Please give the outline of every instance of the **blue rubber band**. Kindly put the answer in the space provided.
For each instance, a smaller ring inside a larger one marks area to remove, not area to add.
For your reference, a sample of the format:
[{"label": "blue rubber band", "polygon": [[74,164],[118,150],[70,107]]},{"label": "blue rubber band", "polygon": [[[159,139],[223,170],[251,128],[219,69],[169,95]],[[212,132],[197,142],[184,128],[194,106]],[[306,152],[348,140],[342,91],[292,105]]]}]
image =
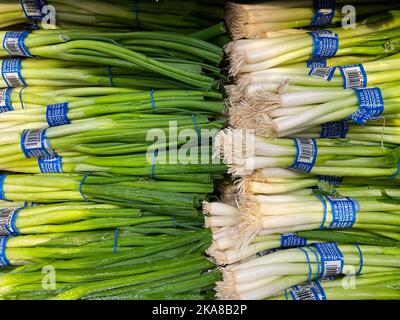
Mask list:
[{"label": "blue rubber band", "polygon": [[393,180],[397,179],[400,174],[400,160],[398,163],[398,168],[394,176],[391,177],[392,181]]},{"label": "blue rubber band", "polygon": [[285,300],[289,300],[288,297],[287,289],[285,289],[284,293],[285,291]]},{"label": "blue rubber band", "polygon": [[136,24],[136,28],[139,29],[140,27],[139,12],[138,4],[138,0],[134,0],[134,8],[135,14]]},{"label": "blue rubber band", "polygon": [[320,261],[318,253],[315,251],[313,250],[317,250],[315,248],[310,246],[311,247],[308,247],[314,254],[316,258],[316,260],[318,267],[318,277],[320,277],[322,272],[322,261]]},{"label": "blue rubber band", "polygon": [[308,253],[307,252],[305,249],[300,247],[301,248],[297,248],[299,249],[304,252],[304,253],[306,257],[309,269],[309,275],[307,281],[308,282],[310,282],[312,278],[313,273],[312,270],[311,264]]},{"label": "blue rubber band", "polygon": [[119,229],[117,228],[115,229],[114,238],[114,242],[113,253],[116,254],[117,252],[118,245]]},{"label": "blue rubber band", "polygon": [[86,174],[82,179],[80,183],[79,188],[78,190],[81,195],[86,202],[90,202],[84,194],[83,195],[82,188],[84,183],[87,177],[91,175],[90,174]]},{"label": "blue rubber band", "polygon": [[364,259],[362,251],[358,244],[354,244],[354,245],[358,250],[360,257],[360,265],[358,270],[356,274],[357,275],[361,274],[361,272],[363,268],[364,263]]},{"label": "blue rubber band", "polygon": [[154,97],[155,91],[155,89],[151,89],[150,94],[151,105],[153,110],[156,110],[156,106]]},{"label": "blue rubber band", "polygon": [[193,123],[194,124],[198,139],[198,146],[201,146],[202,143],[201,138],[201,131],[199,127],[198,126],[195,114],[193,113],[191,114]]},{"label": "blue rubber band", "polygon": [[112,68],[111,66],[108,66],[108,75],[109,81],[111,86],[113,87],[115,86],[113,81]]},{"label": "blue rubber band", "polygon": [[320,229],[324,229],[324,226],[326,222],[327,214],[327,204],[325,200],[322,196],[318,194],[314,194],[320,201],[321,199],[321,201],[323,205],[323,211],[324,209],[322,222],[320,228]]},{"label": "blue rubber band", "polygon": [[1,174],[0,177],[0,200],[8,201],[10,201],[6,199],[4,191],[4,182],[7,175],[5,174]]},{"label": "blue rubber band", "polygon": [[22,87],[20,91],[19,92],[19,98],[22,109],[24,110],[25,108],[22,97],[22,94],[26,87]]},{"label": "blue rubber band", "polygon": [[151,170],[150,179],[154,179],[155,172],[155,168],[156,162],[158,155],[159,151],[160,150],[156,149],[153,154],[152,165]]}]

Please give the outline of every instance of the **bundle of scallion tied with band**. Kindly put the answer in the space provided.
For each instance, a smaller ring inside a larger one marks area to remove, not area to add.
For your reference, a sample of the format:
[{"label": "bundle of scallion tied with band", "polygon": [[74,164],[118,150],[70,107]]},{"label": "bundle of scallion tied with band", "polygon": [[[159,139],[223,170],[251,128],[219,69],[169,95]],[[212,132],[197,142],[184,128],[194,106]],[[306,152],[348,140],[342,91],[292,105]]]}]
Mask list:
[{"label": "bundle of scallion tied with band", "polygon": [[[398,202],[389,199],[368,197],[354,197],[339,195],[323,195],[317,193],[309,196],[281,196],[274,196],[271,202],[271,198],[260,195],[249,196],[241,205],[241,215],[228,215],[234,208],[224,211],[228,216],[213,216],[213,211],[209,210],[211,216],[205,222],[211,227],[234,226],[236,241],[237,245],[245,248],[258,236],[266,236],[276,234],[319,229],[336,229],[353,228],[380,233],[389,237],[393,234],[395,239],[399,231]],[[214,207],[219,206],[214,203]]]},{"label": "bundle of scallion tied with band", "polygon": [[355,29],[334,28],[291,35],[286,35],[269,39],[243,40],[234,41],[225,47],[225,51],[230,61],[230,73],[235,76],[241,74],[266,70],[275,67],[298,63],[302,63],[316,66],[320,66],[325,60],[330,58],[357,55],[375,57],[389,55],[399,52],[398,40],[399,36],[398,26],[400,22],[399,11],[390,11],[381,15],[371,17],[359,23]]},{"label": "bundle of scallion tied with band", "polygon": [[350,4],[344,0],[328,1],[284,1],[266,1],[255,3],[245,4],[228,2],[225,11],[225,20],[230,33],[235,40],[243,38],[251,39],[256,38],[272,38],[281,36],[301,34],[307,31],[303,29],[296,29],[306,27],[321,27],[334,24],[339,25],[347,15],[348,18],[350,11],[355,9],[356,15],[350,15],[355,21],[345,21],[351,25],[356,23],[359,18],[369,16],[392,9],[396,9],[400,7],[395,1],[385,1],[385,3],[379,3],[368,0],[363,0],[351,1],[352,6],[350,10],[346,6]]},{"label": "bundle of scallion tied with band", "polygon": [[[112,94],[86,96],[92,93],[97,94],[97,90],[90,90],[90,88],[62,89],[52,96],[46,95],[29,87],[21,91],[17,89],[0,89],[4,102],[0,116],[0,131],[21,131],[25,129],[40,129],[48,127],[55,127],[70,124],[72,125],[64,128],[68,130],[72,129],[74,134],[81,133],[101,127],[108,128],[119,125],[121,130],[124,124],[134,126],[138,131],[145,128],[152,128],[156,123],[160,128],[167,127],[170,122],[176,120],[179,126],[199,123],[199,130],[204,124],[213,125],[208,119],[221,116],[224,107],[221,101],[221,94],[213,91],[179,90],[132,90],[121,88],[122,92],[114,94],[113,90],[108,91]],[[101,125],[97,122],[102,121]]]},{"label": "bundle of scallion tied with band", "polygon": [[[157,165],[158,174],[165,173],[223,172],[223,166],[212,166],[213,162],[209,148],[209,140],[214,137],[223,124],[223,120],[214,119],[222,113],[223,105],[219,100],[221,95],[216,92],[185,90],[153,90],[98,96],[93,96],[78,98],[72,97],[68,102],[58,103],[65,95],[51,97],[34,93],[23,94],[23,109],[4,110],[0,117],[2,131],[10,133],[9,139],[3,140],[1,144],[4,150],[8,149],[8,156],[3,157],[3,170],[30,173],[51,172],[55,173],[66,172],[110,172],[141,176],[150,176]],[[8,89],[6,93],[12,103],[22,96],[18,93]],[[178,154],[192,165],[187,166],[178,159]],[[208,159],[206,163],[200,162],[204,157]],[[43,167],[54,168],[46,171]],[[86,95],[86,87],[81,94]],[[77,88],[73,94],[79,94]],[[50,101],[55,103],[46,106]]]},{"label": "bundle of scallion tied with band", "polygon": [[[148,130],[150,125],[148,121],[146,127],[133,130],[131,128],[135,121],[105,121],[106,125],[101,130],[85,130],[85,126],[81,123],[43,129],[26,130],[22,132],[10,132],[10,142],[2,145],[3,150],[9,152],[0,161],[0,168],[5,171],[28,173],[62,173],[97,172],[150,177],[162,175],[205,173],[223,174],[226,170],[225,165],[220,164],[220,160],[213,157],[211,148],[207,144],[209,139],[215,135],[222,124],[218,122],[210,122],[206,119],[204,124],[195,122],[192,117],[186,117],[188,121],[187,125],[175,127],[161,127],[157,129],[155,138],[164,139],[160,141],[148,141]],[[99,126],[103,121],[90,121],[89,126]],[[51,135],[56,127],[59,132],[65,131],[57,137]],[[208,135],[199,135],[201,129],[209,129]],[[11,142],[11,135],[14,135],[15,142]],[[177,120],[178,116],[168,118]],[[75,127],[79,132],[73,133]]]},{"label": "bundle of scallion tied with band", "polygon": [[11,208],[5,208],[0,210],[2,220],[0,236],[11,236],[28,235],[52,233],[61,233],[119,228],[129,226],[140,227],[142,225],[149,228],[158,224],[166,226],[172,226],[175,220],[175,226],[184,225],[191,227],[202,227],[202,222],[201,218],[194,216],[183,217],[176,216],[174,221],[167,215],[159,215],[138,209],[114,205],[80,202],[67,202],[58,204],[41,205],[33,207]]},{"label": "bundle of scallion tied with band", "polygon": [[[148,299],[204,299],[213,297],[212,289],[215,282],[220,278],[219,273],[213,270],[214,264],[203,256],[202,252],[210,243],[210,233],[206,230],[186,230],[178,228],[161,227],[150,223],[132,227],[121,228],[118,233],[113,230],[49,234],[1,238],[3,246],[2,257],[4,263],[22,265],[8,272],[4,271],[1,277],[1,290],[0,294],[3,299],[26,299],[31,300],[54,299],[61,300],[84,299],[117,299],[121,300]],[[42,271],[49,268],[56,271],[55,287],[43,288],[42,281],[43,275]]]},{"label": "bundle of scallion tied with band", "polygon": [[[306,231],[291,232],[288,223],[286,231],[282,227],[274,233],[268,233],[269,230],[265,229],[259,231],[257,235],[250,240],[249,244],[242,246],[242,234],[239,229],[240,225],[244,218],[245,213],[240,209],[235,206],[219,202],[203,203],[203,211],[206,216],[205,221],[206,226],[211,228],[213,235],[213,242],[207,252],[220,265],[227,265],[246,260],[274,250],[278,248],[286,248],[302,246],[314,243],[331,241],[347,244],[355,243],[373,245],[400,246],[398,234],[396,231],[381,230],[373,229],[380,227],[377,225],[362,226],[343,229],[325,229]],[[282,203],[273,202],[272,205],[279,205]],[[331,217],[337,219],[337,211],[335,218],[330,211]],[[307,199],[302,202],[303,207]],[[290,204],[296,204],[293,200]],[[386,215],[383,211],[380,215]],[[307,229],[306,225],[301,228]],[[284,194],[282,198],[287,199]],[[396,229],[396,225],[391,227]],[[299,210],[298,215],[302,214]],[[364,229],[367,227],[372,229]]]},{"label": "bundle of scallion tied with band", "polygon": [[283,291],[280,295],[276,295],[266,300],[398,300],[400,296],[400,290],[398,290],[400,275],[397,271],[392,272],[388,272],[365,274],[358,276],[346,276],[333,280],[317,280],[297,285]]},{"label": "bundle of scallion tied with band", "polygon": [[306,138],[284,139],[272,139],[257,135],[250,130],[237,129],[233,130],[228,128],[220,132],[215,140],[215,151],[229,167],[229,171],[234,175],[239,176],[251,175],[256,170],[272,168],[290,168],[296,171],[310,174],[325,176],[376,178],[377,177],[398,177],[398,152],[395,145],[340,139],[314,139]]},{"label": "bundle of scallion tied with band", "polygon": [[[241,106],[232,107],[230,111],[230,121],[234,127],[252,129],[257,133],[271,137],[280,137],[295,136],[308,130],[312,130],[321,125],[326,127],[327,133],[320,132],[320,136],[326,137],[346,136],[347,132],[340,132],[340,122],[354,124],[355,132],[357,132],[357,127],[368,125],[372,122],[388,116],[388,123],[390,127],[392,117],[396,119],[399,112],[400,99],[398,94],[399,88],[395,83],[387,83],[377,87],[346,89],[317,89],[279,94],[268,93],[264,103],[250,103],[241,108]],[[385,135],[385,122],[382,121],[380,133]],[[389,127],[388,134],[392,134]],[[336,130],[333,126],[339,126]],[[360,130],[369,130],[361,128]]]},{"label": "bundle of scallion tied with band", "polygon": [[[301,94],[304,92],[323,92],[332,98],[334,94],[343,91],[335,89],[359,88],[395,84],[399,78],[400,60],[400,56],[398,53],[388,57],[376,59],[366,59],[360,56],[355,56],[347,61],[341,58],[334,58],[327,60],[326,66],[314,67],[307,68],[303,63],[273,68],[266,70],[247,73],[239,75],[236,80],[236,84],[226,86],[226,91],[228,95],[227,102],[233,107],[246,107],[247,105],[264,106],[267,112],[271,108],[272,96],[282,100],[282,106],[289,101],[283,96],[286,94]],[[304,106],[315,104],[305,99]],[[277,108],[279,107],[279,102],[276,102]],[[314,103],[321,103],[326,101],[319,102]]]},{"label": "bundle of scallion tied with band", "polygon": [[[0,57],[18,56],[23,57],[37,57],[70,61],[79,64],[85,64],[89,63],[115,68],[137,71],[142,71],[146,79],[146,75],[150,73],[150,80],[157,76],[162,76],[176,84],[176,87],[195,88],[210,90],[219,86],[219,81],[213,78],[217,71],[214,66],[218,66],[222,56],[222,49],[218,46],[203,40],[189,36],[166,32],[117,32],[113,33],[107,32],[58,30],[37,30],[30,33],[26,32],[0,32],[0,39],[3,45],[0,49]],[[194,57],[194,62],[176,58],[172,59],[167,53],[162,53],[160,58],[151,58],[146,50],[129,50],[130,43],[142,43],[145,39],[157,43],[159,42],[161,52],[164,46]],[[196,63],[196,57],[198,62],[206,62],[206,64]],[[120,44],[125,41],[128,47]],[[82,75],[82,70],[77,73]],[[168,58],[162,60],[163,56]]]},{"label": "bundle of scallion tied with band", "polygon": [[[399,254],[400,248],[376,245],[339,244],[332,242],[314,244],[309,246],[279,250],[256,258],[247,262],[243,262],[229,266],[223,269],[223,281],[217,283],[217,297],[224,299],[258,300],[277,297],[281,297],[283,290],[291,291],[293,286],[301,285],[306,282],[311,285],[313,280],[326,279],[340,275],[357,276],[356,283],[359,275],[370,277],[378,276],[384,274],[392,274],[393,277],[385,280],[398,280],[400,258]],[[399,296],[398,289],[389,286],[385,294],[384,290],[377,292],[376,299],[394,298]],[[353,295],[358,298],[362,297],[363,290],[357,292],[358,285]],[[381,283],[382,288],[386,283]]]},{"label": "bundle of scallion tied with band", "polygon": [[219,179],[220,175],[215,175],[205,170],[201,172],[181,172],[173,174],[155,172],[154,176],[155,180],[144,179],[143,177],[80,175],[58,174],[18,175],[1,175],[1,199],[16,202],[28,199],[33,202],[44,203],[53,203],[69,201],[82,201],[120,205],[154,213],[165,214],[177,216],[198,216],[202,201],[208,199],[208,195],[213,189],[214,179]]},{"label": "bundle of scallion tied with band", "polygon": [[218,22],[223,14],[223,8],[220,1],[201,1],[201,4],[196,1],[159,1],[155,2],[146,0],[124,1],[108,1],[88,0],[77,2],[72,2],[65,0],[36,1],[24,0],[20,1],[12,0],[2,1],[0,8],[0,28],[12,26],[23,23],[30,23],[45,27],[52,24],[56,27],[76,29],[103,30],[150,30],[178,32],[190,34]]},{"label": "bundle of scallion tied with band", "polygon": [[[30,59],[13,58],[0,60],[1,76],[0,87],[6,88],[11,87],[34,86],[59,88],[96,86],[139,89],[138,90],[157,88],[162,89],[171,89],[185,87],[185,86],[176,81],[145,70],[132,64],[130,69],[126,69],[89,63],[80,63],[60,60],[50,59],[28,58]],[[174,58],[168,59],[166,58],[161,60],[170,66],[175,67],[188,72],[192,72],[199,75],[206,75],[213,74],[218,77],[219,70],[211,65],[202,64],[201,62],[181,60]]]}]

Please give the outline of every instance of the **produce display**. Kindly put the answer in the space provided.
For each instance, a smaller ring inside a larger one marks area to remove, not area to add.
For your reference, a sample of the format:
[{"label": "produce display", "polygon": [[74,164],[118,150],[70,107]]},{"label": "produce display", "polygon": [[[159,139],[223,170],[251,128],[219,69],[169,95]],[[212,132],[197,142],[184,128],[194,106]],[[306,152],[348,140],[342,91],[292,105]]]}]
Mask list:
[{"label": "produce display", "polygon": [[400,86],[400,6],[398,1],[296,1],[126,0],[20,0],[5,0],[0,2],[0,300],[400,300]]},{"label": "produce display", "polygon": [[[218,186],[219,199],[202,203],[206,226],[212,230],[214,240],[206,252],[221,266],[222,280],[217,282],[216,295],[219,299],[268,300],[399,300],[399,283],[400,250],[399,189],[399,142],[397,129],[400,101],[398,96],[399,22],[398,3],[387,1],[269,1],[253,3],[228,3],[225,12],[227,28],[233,39],[224,49],[229,64],[227,70],[233,82],[225,86],[228,124],[215,138],[214,152],[228,167],[231,178]],[[352,27],[345,23],[352,9],[356,13]]]}]

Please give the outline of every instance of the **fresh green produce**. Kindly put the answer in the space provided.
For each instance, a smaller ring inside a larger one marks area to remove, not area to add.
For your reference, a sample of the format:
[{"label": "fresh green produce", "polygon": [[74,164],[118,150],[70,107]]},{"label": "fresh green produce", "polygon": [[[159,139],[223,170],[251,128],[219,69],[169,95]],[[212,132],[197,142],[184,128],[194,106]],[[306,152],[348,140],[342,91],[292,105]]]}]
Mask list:
[{"label": "fresh green produce", "polygon": [[219,81],[208,75],[200,74],[197,67],[193,70],[187,68],[183,69],[179,63],[181,60],[172,59],[175,64],[178,60],[178,65],[170,64],[171,59],[166,60],[169,62],[160,61],[138,51],[127,48],[117,42],[140,40],[146,39],[162,43],[169,47],[177,47],[190,55],[199,57],[214,64],[218,65],[221,59],[221,48],[205,41],[189,36],[166,32],[106,32],[84,31],[52,30],[37,30],[27,34],[17,32],[16,36],[20,38],[20,44],[16,49],[12,44],[12,40],[5,40],[15,33],[0,32],[0,41],[4,44],[0,51],[0,57],[6,57],[12,54],[18,56],[32,56],[44,58],[64,60],[79,63],[93,63],[98,65],[114,67],[124,69],[141,70],[145,73],[149,72],[156,76],[160,75],[177,82],[179,86],[209,90],[219,86]]},{"label": "fresh green produce", "polygon": [[[305,67],[307,61],[313,57],[313,37],[306,33],[302,32],[299,34],[283,35],[278,37],[264,39],[246,40],[238,40],[226,45],[225,50],[230,62],[230,73],[235,76],[241,74],[266,70],[274,67],[303,62]],[[357,55],[371,56],[375,57],[389,55],[399,52],[398,42],[399,34],[398,27],[399,21],[399,11],[394,10],[386,13],[370,17],[359,23],[356,28],[351,29],[347,28],[328,28],[330,32],[337,35],[338,39],[338,50],[334,53],[325,58],[333,56],[337,57]]]},{"label": "fresh green produce", "polygon": [[354,5],[357,13],[357,17],[371,15],[381,11],[398,8],[398,4],[393,1],[385,1],[385,3],[379,3],[372,1],[364,0],[350,1],[338,1],[336,0],[331,8],[327,3],[328,8],[322,6],[320,11],[325,11],[324,14],[318,14],[315,9],[313,1],[266,1],[259,3],[242,4],[238,3],[228,2],[225,14],[225,20],[231,34],[234,39],[249,38],[267,38],[293,34],[300,34],[305,31],[293,28],[307,27],[312,25],[321,26],[321,22],[318,22],[318,17],[322,15],[322,19],[327,16],[333,16],[326,22],[322,26],[330,23],[328,21],[334,24],[340,24],[347,11],[342,12],[342,7],[349,4]]},{"label": "fresh green produce", "polygon": [[[286,168],[291,167],[295,170],[317,175],[332,176],[363,177],[395,177],[398,169],[398,161],[396,148],[392,145],[383,145],[379,143],[334,139],[297,140],[293,139],[272,139],[254,134],[249,130],[240,130],[225,129],[216,137],[215,150],[229,167],[232,174],[240,176],[251,175],[254,170],[269,168]],[[315,150],[311,155],[315,159],[308,168],[299,168],[295,166],[300,155],[298,146],[303,142]]]},{"label": "fresh green produce", "polygon": [[[351,274],[372,275],[383,272],[394,272],[398,273],[400,264],[399,254],[400,248],[368,245],[346,245],[330,243],[276,251],[249,261],[223,268],[223,281],[217,283],[217,297],[224,299],[266,299],[280,294],[284,290],[304,282],[341,274]],[[335,258],[331,268],[322,259],[327,258],[324,247],[331,249],[341,257],[340,263]]]},{"label": "fresh green produce", "polygon": [[[133,4],[131,1],[106,1],[88,0],[77,2],[72,2],[64,0],[52,0],[47,3],[55,8],[56,27],[82,29],[101,29],[132,30],[141,29],[145,30],[170,31],[186,33],[191,33],[210,25],[210,24],[219,20],[223,14],[223,10],[219,5],[221,1],[200,1],[204,3],[198,3],[198,1],[186,1],[183,3],[179,1],[160,1],[156,3],[146,0],[135,1]],[[41,14],[42,2],[25,14],[20,1],[14,0],[2,1],[0,8],[0,13],[1,21],[0,28],[3,28],[21,23],[38,21],[40,26],[41,17],[51,14],[45,9],[45,14]],[[29,14],[33,18],[28,18]]]},{"label": "fresh green produce", "polygon": [[93,201],[126,206],[162,214],[193,216],[198,214],[196,208],[201,207],[201,203],[213,189],[213,178],[218,178],[218,175],[213,177],[209,170],[203,167],[203,172],[195,171],[189,172],[190,166],[187,171],[173,174],[162,174],[158,173],[153,177],[158,180],[147,180],[140,177],[114,176],[88,176],[72,174],[9,175],[3,176],[2,198],[13,201],[20,201],[28,198],[32,201],[41,203],[89,200]]},{"label": "fresh green produce", "polygon": [[[213,263],[202,256],[201,251],[210,244],[209,232],[205,230],[195,231],[174,231],[174,235],[167,235],[168,229],[164,231],[144,226],[120,230],[120,236],[115,238],[114,232],[107,231],[103,232],[56,234],[10,238],[7,242],[6,256],[15,263],[27,264],[25,259],[31,259],[31,264],[22,266],[0,276],[2,299],[80,299],[84,298],[99,299],[142,299],[154,297],[177,298],[181,294],[193,295],[198,299],[204,299],[203,294],[208,291],[219,278],[218,272],[203,273],[213,268]],[[43,275],[42,271],[50,267],[57,271],[55,287],[42,288]],[[38,246],[18,247],[35,239]],[[52,242],[56,247],[41,247]],[[117,252],[112,251],[116,243]],[[145,236],[146,232],[155,234]],[[60,260],[53,260],[59,256]],[[64,241],[65,247],[61,246]]]},{"label": "fresh green produce", "polygon": [[[317,280],[310,283],[305,283],[289,289],[286,289],[284,294],[269,298],[268,300],[399,300],[399,292],[398,286],[400,279],[400,274],[396,272],[386,272],[382,273],[361,275],[356,277],[347,277],[329,281],[325,281]],[[320,289],[316,295],[313,290],[316,288]]]}]

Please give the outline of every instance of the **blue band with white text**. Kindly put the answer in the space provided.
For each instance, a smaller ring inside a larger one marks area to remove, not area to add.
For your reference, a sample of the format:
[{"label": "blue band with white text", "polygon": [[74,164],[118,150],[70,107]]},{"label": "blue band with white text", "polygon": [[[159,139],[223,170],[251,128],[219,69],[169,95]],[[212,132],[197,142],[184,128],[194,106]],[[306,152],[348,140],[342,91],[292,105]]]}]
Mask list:
[{"label": "blue band with white text", "polygon": [[334,0],[314,0],[314,15],[312,19],[311,24],[312,27],[328,25],[331,24],[335,14],[335,4]]},{"label": "blue band with white text", "polygon": [[14,109],[12,105],[11,95],[12,91],[12,89],[10,88],[6,88],[4,89],[0,89],[0,113],[3,113],[13,111]]},{"label": "blue band with white text", "polygon": [[46,137],[46,129],[31,129],[27,130],[24,130],[22,134],[21,141],[21,148],[26,158],[30,158],[34,157],[39,158],[46,158],[56,156],[55,151],[51,148],[49,140]]},{"label": "blue band with white text", "polygon": [[59,126],[68,124],[72,123],[68,117],[68,103],[58,103],[60,104],[56,104],[48,105],[46,111],[46,119],[48,123],[49,127]]},{"label": "blue band with white text", "polygon": [[378,119],[382,114],[384,110],[384,102],[382,94],[380,88],[375,87],[375,88],[354,88],[358,98],[359,106],[358,110],[348,118],[352,120],[357,124],[364,125],[370,120]]},{"label": "blue band with white text", "polygon": [[315,139],[305,138],[296,138],[294,140],[297,152],[296,158],[294,164],[290,168],[296,171],[309,173],[312,169],[316,161],[317,155],[317,143]]},{"label": "blue band with white text", "polygon": [[25,40],[29,33],[30,32],[24,31],[20,32],[6,32],[3,41],[2,45],[4,49],[9,55],[14,56],[30,57],[31,55],[28,49],[25,44]]},{"label": "blue band with white text", "polygon": [[330,31],[326,30],[321,30],[317,31],[309,32],[312,38],[313,44],[312,55],[312,59],[327,59],[331,58],[335,56],[339,48],[339,39],[338,35]]}]

